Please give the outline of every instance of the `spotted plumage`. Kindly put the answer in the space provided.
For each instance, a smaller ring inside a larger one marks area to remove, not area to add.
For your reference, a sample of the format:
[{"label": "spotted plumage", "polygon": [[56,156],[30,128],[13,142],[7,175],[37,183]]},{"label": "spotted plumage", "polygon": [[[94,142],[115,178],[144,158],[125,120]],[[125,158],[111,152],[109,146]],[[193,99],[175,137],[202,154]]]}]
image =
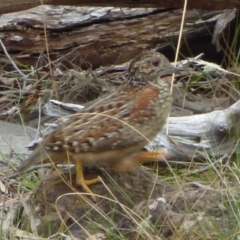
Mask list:
[{"label": "spotted plumage", "polygon": [[54,131],[44,138],[41,144],[27,160],[19,167],[18,171],[23,172],[30,166],[44,162],[49,159],[55,163],[66,161],[70,161],[78,165],[77,170],[77,181],[87,192],[91,192],[83,181],[82,173],[79,173],[82,165],[91,165],[91,164],[111,166],[116,169],[125,163],[126,159],[130,159],[138,153],[142,148],[146,144],[153,139],[162,128],[169,113],[171,105],[170,83],[160,76],[172,73],[174,70],[167,59],[162,55],[152,51],[144,53],[133,60],[130,65],[126,83],[115,89],[112,93],[81,112],[70,116],[68,121],[54,130]]}]

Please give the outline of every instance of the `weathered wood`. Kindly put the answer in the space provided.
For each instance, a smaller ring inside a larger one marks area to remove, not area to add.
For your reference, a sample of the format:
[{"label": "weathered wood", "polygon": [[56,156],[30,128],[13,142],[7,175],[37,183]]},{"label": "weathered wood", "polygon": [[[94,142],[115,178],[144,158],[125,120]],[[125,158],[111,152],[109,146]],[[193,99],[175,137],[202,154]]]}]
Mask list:
[{"label": "weathered wood", "polygon": [[[7,13],[20,11],[24,10],[44,4],[49,5],[57,5],[80,6],[92,6],[97,7],[95,6],[106,7],[110,6],[119,7],[129,7],[133,8],[140,7],[147,7],[176,8],[182,8],[184,4],[184,0],[177,0],[179,1],[171,0],[140,0],[136,1],[132,0],[125,1],[111,0],[113,1],[107,0],[101,0],[103,1],[95,0],[67,0],[69,1],[63,0],[44,0],[40,1],[32,0],[21,0],[17,1],[1,0],[0,10],[0,14],[4,14]],[[216,1],[200,0],[199,1],[189,0],[187,5],[188,9],[209,9],[214,10],[224,9],[239,8],[240,6],[239,1],[232,0],[226,1],[228,0],[220,0]]]},{"label": "weathered wood", "polygon": [[[44,65],[50,61],[45,57],[38,57],[46,54],[47,46],[50,53],[51,62],[57,59],[65,59],[64,64],[68,66],[74,64],[81,67],[88,66],[96,67],[125,62],[133,58],[138,52],[143,50],[157,47],[162,50],[167,49],[173,52],[174,46],[178,39],[182,12],[181,10],[141,9],[97,8],[63,7],[61,6],[55,7],[45,6],[44,8],[40,7],[19,13],[3,15],[0,22],[0,31],[1,39],[5,47],[15,62],[19,62],[22,64],[37,66]],[[211,34],[208,30],[213,29],[219,14],[225,11],[206,11],[195,10],[188,11],[185,19],[184,34],[185,38],[192,37],[194,33],[201,31],[201,34]],[[2,57],[0,62],[4,63],[8,60]],[[197,22],[201,18],[209,21]]]},{"label": "weathered wood", "polygon": [[[184,117],[170,117],[168,126],[166,125],[162,131],[155,139],[155,140],[146,147],[149,150],[158,148],[159,149],[167,149],[169,153],[168,159],[180,161],[191,161],[192,159],[201,160],[209,159],[209,157],[218,157],[227,154],[231,155],[235,152],[240,149],[239,143],[240,109],[240,100],[225,110],[214,111],[206,114],[202,114]],[[166,130],[167,126],[168,130],[169,136],[166,136]]]},{"label": "weathered wood", "polygon": [[20,125],[6,122],[0,120],[0,166],[1,170],[0,175],[4,175],[5,172],[9,172],[9,167],[7,166],[15,166],[19,164],[20,163],[20,159],[24,159],[23,155],[28,155],[29,153],[28,149],[26,147],[29,142],[34,140],[34,139],[37,135],[37,130],[33,128],[29,127],[24,127]]}]

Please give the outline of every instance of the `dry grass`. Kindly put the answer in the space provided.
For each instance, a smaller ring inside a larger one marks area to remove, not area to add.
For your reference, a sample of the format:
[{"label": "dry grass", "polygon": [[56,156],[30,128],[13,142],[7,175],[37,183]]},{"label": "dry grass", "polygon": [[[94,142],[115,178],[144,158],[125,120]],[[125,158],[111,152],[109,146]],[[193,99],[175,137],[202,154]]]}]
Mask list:
[{"label": "dry grass", "polygon": [[[77,192],[69,179],[61,175],[64,183],[67,187],[68,192],[58,195],[52,190],[53,194],[44,197],[52,202],[46,206],[51,213],[39,207],[39,199],[34,195],[30,205],[26,196],[44,188],[39,187],[39,173],[32,172],[10,184],[2,183],[1,189],[3,193],[1,206],[6,212],[2,211],[2,222],[1,239],[15,239],[20,236],[32,239],[45,239],[51,236],[57,238],[61,233],[72,238],[77,235],[85,235],[84,239],[95,239],[93,235],[102,237],[101,239],[227,239],[239,239],[239,185],[240,181],[239,162],[239,153],[232,152],[233,158],[228,155],[218,159],[209,158],[203,163],[188,162],[174,165],[167,163],[167,168],[155,164],[151,169],[148,165],[148,170],[154,178],[154,183],[149,195],[144,199],[140,199],[137,205],[133,206],[133,203],[123,187],[118,185],[114,179],[104,173],[102,183],[107,196],[98,195],[99,202],[103,201],[110,206],[111,211],[104,211],[104,206],[95,204],[86,197],[84,193]],[[2,73],[0,81],[4,92],[1,96],[0,109],[1,117],[6,120],[18,121],[26,125],[34,115],[38,113],[44,103],[53,98],[66,102],[83,103],[94,100],[104,93],[111,90],[112,85],[107,84],[103,81],[99,81],[92,69],[85,71],[80,69],[60,71],[61,59],[51,63],[51,67],[48,72],[43,68],[36,67],[36,71],[24,65],[25,70],[20,70]],[[234,100],[239,99],[239,89],[238,78],[221,77],[221,82],[215,80],[216,76],[210,74],[200,73],[202,74],[182,78],[180,82],[185,86],[185,98],[194,95],[200,95],[204,98],[217,98],[224,94]],[[162,196],[157,197],[152,195],[158,186],[157,184],[159,177],[174,187],[175,191],[165,191]],[[76,206],[70,207],[72,197],[75,199]],[[116,194],[109,185],[110,185],[119,190]],[[15,110],[16,114],[3,114]],[[121,198],[126,200],[126,204],[122,204]],[[14,197],[7,195],[7,191],[11,193]],[[39,232],[41,232],[45,238],[40,237]],[[3,80],[8,79],[7,85]],[[179,52],[179,44],[176,52]],[[48,60],[48,55],[44,57]],[[40,228],[38,224],[40,220]]]}]

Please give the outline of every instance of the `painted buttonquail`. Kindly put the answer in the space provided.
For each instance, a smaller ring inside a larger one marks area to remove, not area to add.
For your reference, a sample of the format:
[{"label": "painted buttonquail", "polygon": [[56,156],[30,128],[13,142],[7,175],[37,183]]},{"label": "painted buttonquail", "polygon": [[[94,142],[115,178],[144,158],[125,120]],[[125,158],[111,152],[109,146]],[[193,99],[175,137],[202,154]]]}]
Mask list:
[{"label": "painted buttonquail", "polygon": [[[45,137],[41,143],[28,159],[19,166],[17,172],[22,173],[28,169],[31,165],[36,165],[48,161],[53,163],[70,162],[76,164],[76,184],[81,186],[86,192],[94,196],[88,185],[98,182],[100,179],[85,180],[83,173],[83,166],[90,165],[108,166],[117,171],[124,171],[129,169],[139,162],[152,157],[150,156],[157,153],[147,152],[141,152],[141,149],[159,133],[163,126],[170,111],[171,105],[170,82],[159,77],[175,72],[175,67],[174,69],[164,55],[153,51],[146,51],[131,61],[129,68],[126,83],[113,91],[110,95],[98,101],[91,106],[76,114],[69,116],[69,120],[57,128],[51,133]],[[157,152],[158,157],[161,154]]]}]

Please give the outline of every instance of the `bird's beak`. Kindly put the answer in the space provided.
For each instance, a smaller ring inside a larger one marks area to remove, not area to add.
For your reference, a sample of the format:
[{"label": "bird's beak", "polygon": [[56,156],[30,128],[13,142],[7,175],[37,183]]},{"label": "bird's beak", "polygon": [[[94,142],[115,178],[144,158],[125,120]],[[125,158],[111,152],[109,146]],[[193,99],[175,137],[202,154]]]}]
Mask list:
[{"label": "bird's beak", "polygon": [[169,69],[166,69],[167,73],[169,70],[169,74],[178,73],[180,73],[180,69],[177,67],[172,66],[174,65],[170,65]]},{"label": "bird's beak", "polygon": [[180,73],[180,69],[176,67],[173,66],[173,65],[169,65],[171,66],[165,68],[163,72],[162,76],[174,74],[172,73]]}]

